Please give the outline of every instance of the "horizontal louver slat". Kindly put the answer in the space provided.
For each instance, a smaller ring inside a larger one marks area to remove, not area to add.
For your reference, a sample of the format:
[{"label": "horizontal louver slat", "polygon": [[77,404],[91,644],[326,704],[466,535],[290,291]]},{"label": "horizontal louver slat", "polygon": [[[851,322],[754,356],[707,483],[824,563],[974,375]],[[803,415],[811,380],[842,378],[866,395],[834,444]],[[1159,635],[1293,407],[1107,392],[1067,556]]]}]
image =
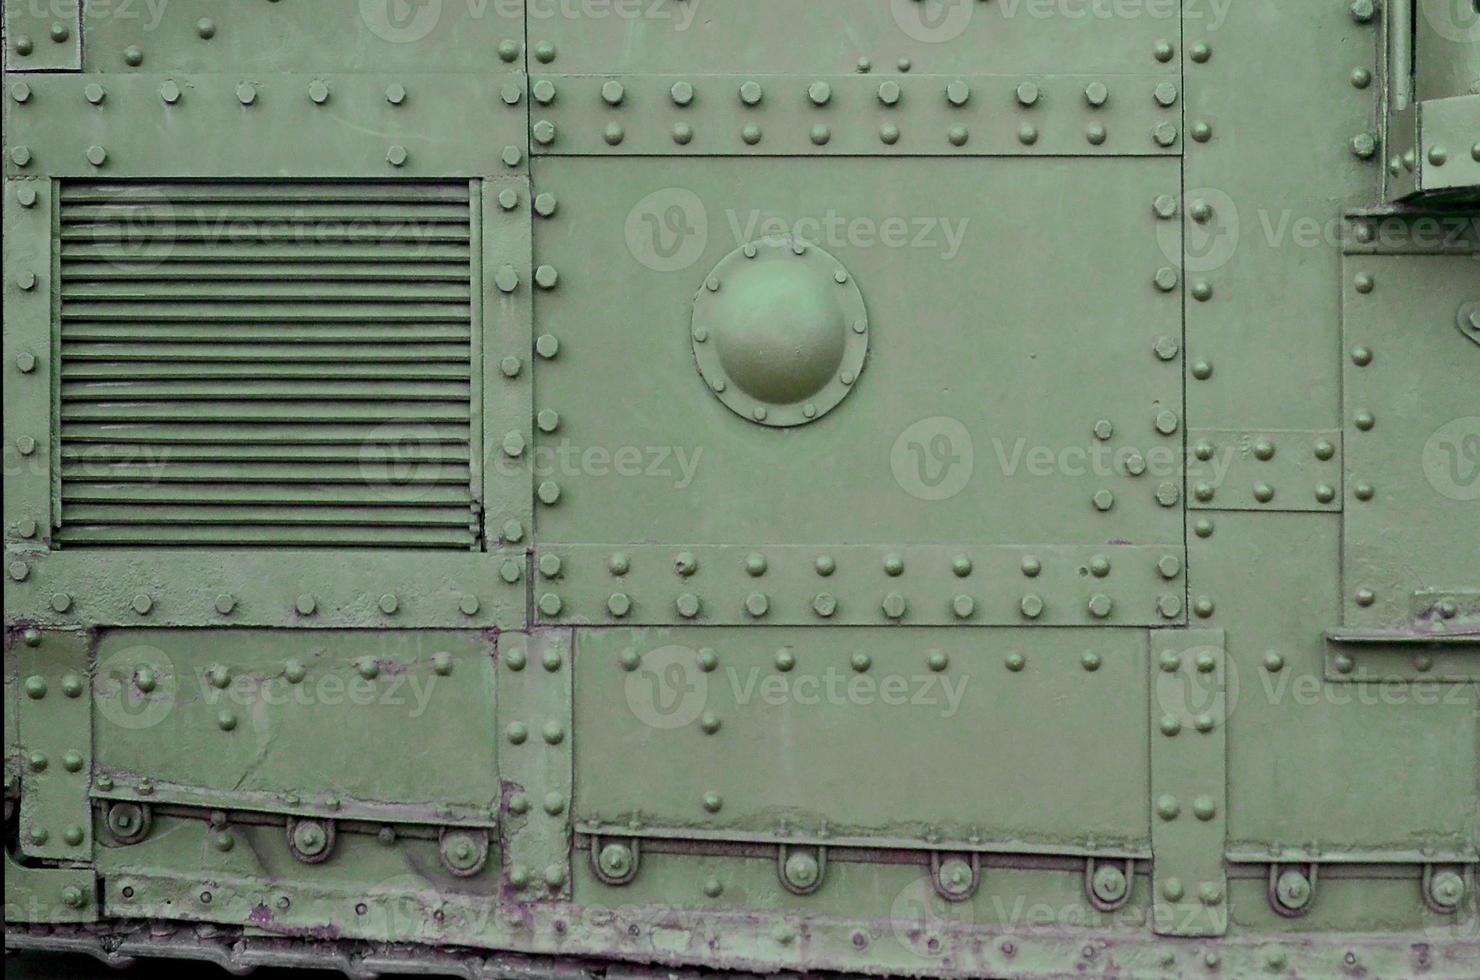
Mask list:
[{"label": "horizontal louver slat", "polygon": [[473,548],[478,543],[472,481],[473,224],[467,183],[179,182],[68,182],[62,185],[60,211],[60,524],[56,541],[67,546]]}]

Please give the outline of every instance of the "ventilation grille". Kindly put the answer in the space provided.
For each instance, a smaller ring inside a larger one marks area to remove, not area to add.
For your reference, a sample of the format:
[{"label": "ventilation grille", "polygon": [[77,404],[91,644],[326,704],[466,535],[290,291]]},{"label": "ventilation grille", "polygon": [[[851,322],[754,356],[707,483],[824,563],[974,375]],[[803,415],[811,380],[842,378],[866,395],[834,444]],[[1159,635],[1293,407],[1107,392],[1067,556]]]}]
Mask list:
[{"label": "ventilation grille", "polygon": [[474,548],[478,539],[471,487],[471,348],[473,247],[468,184],[264,183],[67,183],[60,203],[60,524],[56,541],[69,545]]}]

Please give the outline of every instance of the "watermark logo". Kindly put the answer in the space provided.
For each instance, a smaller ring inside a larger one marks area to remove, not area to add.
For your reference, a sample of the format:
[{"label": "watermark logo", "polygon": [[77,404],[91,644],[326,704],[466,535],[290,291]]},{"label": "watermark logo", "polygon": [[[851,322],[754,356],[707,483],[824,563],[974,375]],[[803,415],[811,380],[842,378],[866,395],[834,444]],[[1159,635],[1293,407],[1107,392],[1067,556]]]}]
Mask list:
[{"label": "watermark logo", "polygon": [[175,251],[177,223],[180,217],[172,199],[153,188],[125,186],[109,197],[98,210],[94,219],[88,225],[92,246],[111,265],[135,273],[154,271],[167,261]]},{"label": "watermark logo", "polygon": [[896,439],[890,452],[890,463],[896,482],[905,492],[918,499],[929,501],[944,501],[957,495],[969,484],[974,468],[974,448],[970,433],[959,420],[944,416],[922,419],[909,426]]},{"label": "watermark logo", "polygon": [[370,431],[358,449],[358,466],[360,478],[366,486],[375,488],[387,499],[415,502],[430,500],[438,496],[451,462],[446,453],[456,452],[456,442],[430,425],[414,423],[383,423]]},{"label": "watermark logo", "polygon": [[1166,719],[1174,719],[1178,723],[1211,719],[1221,722],[1231,716],[1239,700],[1239,674],[1232,659],[1225,656],[1220,648],[1208,646],[1200,646],[1184,649],[1160,650],[1157,680],[1153,687],[1156,705]]},{"label": "watermark logo", "polygon": [[649,727],[661,730],[677,729],[690,725],[700,717],[708,700],[708,678],[699,661],[699,654],[692,649],[678,644],[659,648],[644,654],[639,665],[626,676],[625,697],[630,710],[637,719]]},{"label": "watermark logo", "polygon": [[1480,3],[1475,0],[1419,0],[1419,7],[1425,20],[1433,31],[1447,40],[1463,44],[1480,44]]},{"label": "watermark logo", "polygon": [[975,911],[973,902],[952,902],[945,899],[936,889],[931,872],[927,871],[911,881],[895,898],[891,904],[889,920],[894,937],[904,949],[927,959],[935,959],[945,954],[948,948],[941,938],[945,932],[974,925]]},{"label": "watermark logo", "polygon": [[1236,203],[1228,194],[1215,188],[1199,188],[1185,192],[1183,200],[1188,220],[1180,225],[1175,221],[1164,221],[1157,224],[1157,239],[1163,253],[1171,262],[1181,265],[1188,273],[1206,273],[1222,268],[1232,259],[1238,248],[1241,232],[1240,214]]},{"label": "watermark logo", "polygon": [[638,262],[651,270],[664,273],[680,271],[690,267],[703,255],[708,243],[709,223],[707,211],[701,198],[689,189],[671,187],[653,192],[636,203],[627,216],[624,228],[625,240],[629,251]]},{"label": "watermark logo", "polygon": [[1480,499],[1480,415],[1454,419],[1437,429],[1427,441],[1422,451],[1422,463],[1425,476],[1433,489],[1446,498],[1458,501],[1472,501]]},{"label": "watermark logo", "polygon": [[891,12],[897,26],[910,38],[925,43],[944,43],[961,36],[967,28],[973,16],[977,0],[890,0]]},{"label": "watermark logo", "polygon": [[141,730],[151,728],[161,723],[172,713],[179,696],[179,677],[173,660],[158,648],[143,644],[129,646],[106,657],[99,662],[93,680],[94,698],[99,714],[121,728],[129,730]]},{"label": "watermark logo", "polygon": [[397,44],[413,43],[424,39],[435,29],[442,15],[443,0],[359,0],[360,16],[372,33],[386,41]]},{"label": "watermark logo", "polygon": [[970,219],[920,215],[915,216],[893,215],[878,217],[863,215],[845,216],[832,209],[817,215],[790,216],[753,210],[745,214],[732,210],[725,212],[736,245],[768,238],[790,238],[822,246],[830,250],[883,248],[936,251],[943,261],[950,261],[958,255],[966,236]]}]

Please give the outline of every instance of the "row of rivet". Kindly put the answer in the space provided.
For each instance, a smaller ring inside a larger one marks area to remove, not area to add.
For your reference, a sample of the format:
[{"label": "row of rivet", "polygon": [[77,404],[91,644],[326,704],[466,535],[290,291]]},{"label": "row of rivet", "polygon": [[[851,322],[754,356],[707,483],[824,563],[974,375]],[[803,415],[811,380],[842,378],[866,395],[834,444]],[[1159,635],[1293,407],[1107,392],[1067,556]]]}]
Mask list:
[{"label": "row of rivet", "polygon": [[[1359,408],[1353,412],[1351,423],[1359,433],[1370,433],[1376,426],[1376,416],[1367,408]],[[1370,367],[1376,357],[1371,347],[1359,344],[1352,348],[1350,355],[1353,363],[1359,369]],[[1371,274],[1360,272],[1353,276],[1353,289],[1361,296],[1370,296],[1376,290],[1376,280]],[[1370,503],[1375,498],[1375,486],[1364,480],[1358,480],[1353,485],[1352,493],[1357,502]],[[1354,592],[1352,598],[1359,607],[1367,608],[1375,604],[1377,597],[1376,590],[1362,584]]]},{"label": "row of rivet", "polygon": [[[942,91],[946,103],[957,108],[965,107],[972,98],[972,89],[966,81],[956,80],[947,84]],[[1043,92],[1036,82],[1027,81],[1020,84],[1013,90],[1013,98],[1022,108],[1031,108],[1039,104]],[[741,103],[749,108],[760,105],[766,96],[762,84],[752,80],[740,84],[737,94]],[[876,94],[879,104],[892,108],[901,103],[904,93],[897,81],[888,80],[880,84]],[[619,80],[609,80],[603,84],[599,94],[603,102],[612,107],[624,105],[626,98],[626,88]],[[829,82],[820,80],[810,84],[806,91],[809,101],[819,109],[832,103],[833,89]],[[687,108],[693,103],[697,91],[689,81],[678,81],[670,88],[670,97],[674,105]],[[1171,82],[1161,82],[1154,88],[1152,95],[1154,103],[1164,109],[1175,105],[1179,96],[1177,86]],[[556,100],[558,93],[554,82],[549,79],[539,79],[531,86],[531,94],[538,103],[547,106]],[[1094,109],[1102,108],[1109,101],[1109,88],[1103,82],[1092,82],[1084,90],[1085,101]]]},{"label": "row of rivet", "polygon": [[[1277,451],[1275,443],[1266,437],[1255,442],[1252,448],[1252,456],[1258,461],[1267,462],[1273,459]],[[1276,498],[1276,489],[1270,482],[1260,481],[1253,486],[1253,498],[1261,504],[1271,504]],[[1319,439],[1312,445],[1312,455],[1319,461],[1330,461],[1335,457],[1336,449],[1331,440]],[[1207,482],[1199,481],[1192,487],[1192,495],[1199,502],[1208,503],[1214,500],[1217,488]],[[1201,440],[1192,446],[1192,453],[1197,460],[1206,462],[1212,460],[1217,448],[1208,440]],[[1329,484],[1321,483],[1314,488],[1313,495],[1318,503],[1329,504],[1336,500],[1337,490]]]},{"label": "row of rivet", "polygon": [[[910,600],[900,592],[889,592],[879,602],[879,610],[888,620],[902,620],[910,610]],[[1037,620],[1050,610],[1048,602],[1038,593],[1026,593],[1018,600],[1017,610],[1025,620]],[[673,609],[684,619],[698,618],[704,609],[704,599],[694,592],[683,592],[673,600]],[[765,592],[753,591],[743,599],[743,611],[752,619],[762,619],[769,614],[771,599]],[[1095,619],[1108,619],[1114,611],[1115,601],[1108,593],[1096,592],[1086,601],[1085,608]],[[821,592],[812,597],[811,608],[819,618],[828,619],[836,615],[841,602],[833,593]],[[949,606],[955,618],[963,620],[973,617],[978,609],[977,598],[959,592],[950,599]],[[544,592],[538,599],[537,608],[544,617],[557,617],[565,610],[565,601],[556,592]],[[1175,593],[1165,593],[1157,599],[1157,610],[1163,618],[1170,620],[1182,615],[1182,598]],[[617,618],[625,618],[633,609],[633,600],[629,594],[620,591],[610,594],[607,603],[608,613]]]},{"label": "row of rivet", "polygon": [[[311,593],[302,593],[295,598],[292,608],[299,616],[308,617],[318,614],[319,604],[317,597]],[[220,616],[229,616],[238,610],[238,599],[232,593],[221,593],[214,599],[213,608]],[[147,593],[139,593],[129,603],[128,608],[141,617],[149,615],[155,607],[155,598]],[[396,594],[388,592],[376,599],[376,606],[386,616],[395,615],[400,609],[400,601]],[[54,612],[64,613],[72,609],[74,602],[73,594],[60,591],[52,594],[49,601]],[[458,600],[457,608],[466,616],[476,616],[481,605],[477,595],[467,593]],[[30,564],[23,560],[12,560],[7,567],[8,575],[17,582],[29,579]]]},{"label": "row of rivet", "polygon": [[[674,557],[673,570],[681,577],[693,576],[699,569],[699,559],[690,551],[681,551]],[[607,569],[612,576],[623,577],[631,570],[631,559],[629,553],[617,551],[608,556]],[[750,577],[760,577],[766,574],[770,566],[765,554],[753,552],[744,559],[743,567]],[[881,559],[880,568],[888,577],[899,577],[905,573],[904,557],[896,553],[888,553]],[[961,554],[951,559],[951,571],[957,578],[971,577],[975,567],[969,555]],[[1093,555],[1086,567],[1096,578],[1104,578],[1111,573],[1111,561],[1106,555]],[[1164,578],[1175,578],[1181,571],[1180,558],[1168,553],[1159,560],[1158,569]],[[816,557],[813,563],[814,570],[820,577],[829,577],[837,570],[837,563],[832,555],[823,554]],[[1030,578],[1036,577],[1044,570],[1041,559],[1029,553],[1020,560],[1019,566],[1023,575]],[[546,578],[555,578],[560,572],[563,564],[557,555],[546,554],[541,556],[539,565]]]},{"label": "row of rivet", "polygon": [[[542,118],[533,125],[532,134],[534,141],[543,146],[551,146],[557,139],[557,129],[554,122]],[[1174,124],[1162,122],[1153,129],[1152,138],[1160,147],[1169,148],[1177,143],[1178,129]],[[609,146],[620,146],[626,138],[626,129],[620,123],[612,122],[603,127],[603,139]],[[947,128],[945,138],[952,146],[963,147],[970,142],[970,129],[963,124]],[[1035,145],[1042,136],[1037,126],[1022,123],[1015,132],[1018,142],[1025,146]],[[762,142],[765,133],[758,124],[746,124],[739,131],[740,141],[752,147]],[[814,145],[823,146],[831,142],[833,130],[825,124],[816,124],[810,127],[808,137]],[[887,145],[897,144],[903,134],[897,125],[888,122],[878,128],[879,141]],[[695,132],[691,125],[680,122],[672,127],[671,136],[676,144],[685,145],[693,140]],[[1085,139],[1092,145],[1102,145],[1108,140],[1108,132],[1102,124],[1091,124],[1085,128]]]},{"label": "row of rivet", "polygon": [[[183,101],[183,91],[175,80],[165,80],[159,87],[158,96],[166,106],[176,106]],[[237,100],[245,108],[259,103],[259,88],[252,83],[243,81],[234,88]],[[315,105],[324,105],[330,100],[330,89],[324,80],[313,80],[306,87],[307,98]],[[402,168],[409,161],[409,151],[402,144],[390,144],[385,155],[386,162],[393,167]],[[109,157],[106,147],[94,143],[85,149],[85,157],[94,168],[101,168],[107,164]],[[16,145],[11,148],[9,158],[16,167],[28,168],[35,157],[28,146]],[[402,106],[408,98],[407,88],[399,83],[392,83],[385,88],[385,101],[394,106]],[[83,90],[85,100],[96,107],[102,105],[107,97],[106,89],[99,83],[88,83]],[[32,91],[30,83],[19,81],[10,86],[10,95],[17,104],[25,105],[31,103]],[[518,146],[507,146],[503,152],[503,161],[510,167],[517,166],[523,155]],[[503,88],[503,100],[507,105],[518,104],[520,90],[511,83]]]}]

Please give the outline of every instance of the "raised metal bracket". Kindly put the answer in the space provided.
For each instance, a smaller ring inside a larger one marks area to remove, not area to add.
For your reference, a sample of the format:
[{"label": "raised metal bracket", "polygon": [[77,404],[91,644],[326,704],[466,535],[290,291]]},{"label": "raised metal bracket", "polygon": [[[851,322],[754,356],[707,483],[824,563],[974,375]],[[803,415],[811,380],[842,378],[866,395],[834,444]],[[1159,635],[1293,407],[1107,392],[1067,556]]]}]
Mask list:
[{"label": "raised metal bracket", "polygon": [[949,902],[963,902],[973,897],[979,888],[981,880],[980,854],[976,852],[946,856],[937,851],[931,851],[932,882],[938,895]]},{"label": "raised metal bracket", "polygon": [[778,875],[783,886],[788,891],[797,895],[811,895],[819,890],[826,876],[826,848],[783,844],[778,847]]},{"label": "raised metal bracket", "polygon": [[1300,918],[1308,913],[1313,902],[1318,878],[1318,864],[1311,862],[1298,867],[1276,863],[1269,866],[1267,895],[1270,906],[1279,915],[1286,918]]},{"label": "raised metal bracket", "polygon": [[624,838],[619,841],[608,841],[604,843],[601,835],[591,834],[589,838],[591,863],[594,875],[605,884],[615,886],[628,884],[636,877],[640,864],[640,839],[635,837]]},{"label": "raised metal bracket", "polygon": [[1134,859],[1126,859],[1122,862],[1105,862],[1094,857],[1087,858],[1084,877],[1086,897],[1092,907],[1098,911],[1108,913],[1117,911],[1128,903],[1132,891],[1135,863]]},{"label": "raised metal bracket", "polygon": [[1467,886],[1465,878],[1465,869],[1461,867],[1448,867],[1425,863],[1423,870],[1422,883],[1422,891],[1424,903],[1431,911],[1444,915],[1456,915],[1464,903],[1465,897],[1470,890]]}]

